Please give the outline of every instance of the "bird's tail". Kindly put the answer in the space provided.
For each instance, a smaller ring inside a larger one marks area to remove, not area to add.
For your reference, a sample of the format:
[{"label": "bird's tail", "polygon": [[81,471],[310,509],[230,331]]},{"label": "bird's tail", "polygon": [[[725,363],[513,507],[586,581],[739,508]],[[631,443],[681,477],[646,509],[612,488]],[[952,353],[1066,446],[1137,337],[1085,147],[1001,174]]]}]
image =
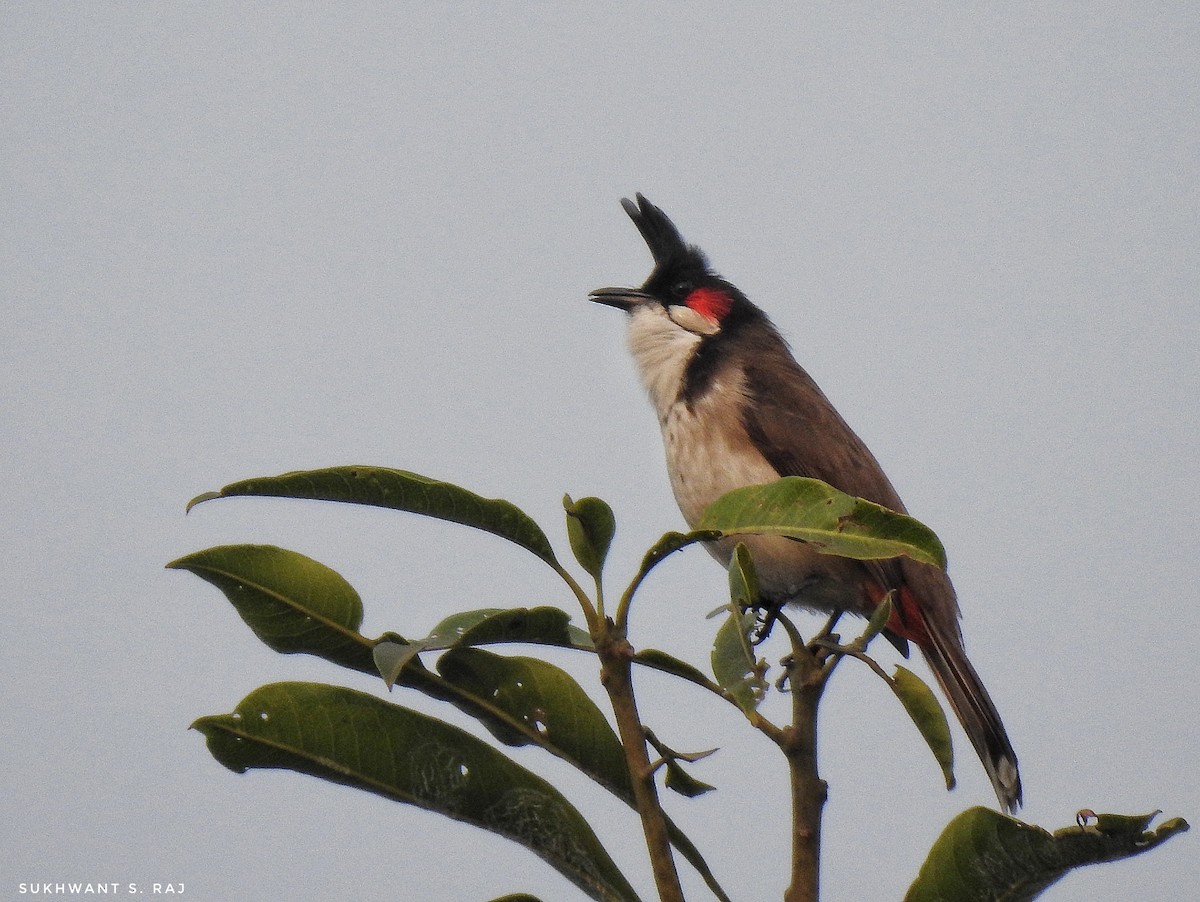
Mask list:
[{"label": "bird's tail", "polygon": [[982,681],[967,657],[955,621],[948,625],[939,623],[936,618],[924,616],[908,588],[900,588],[898,601],[908,623],[908,635],[921,649],[931,669],[976,751],[1005,811],[1013,813],[1022,803],[1022,792],[1017,759],[999,714]]}]

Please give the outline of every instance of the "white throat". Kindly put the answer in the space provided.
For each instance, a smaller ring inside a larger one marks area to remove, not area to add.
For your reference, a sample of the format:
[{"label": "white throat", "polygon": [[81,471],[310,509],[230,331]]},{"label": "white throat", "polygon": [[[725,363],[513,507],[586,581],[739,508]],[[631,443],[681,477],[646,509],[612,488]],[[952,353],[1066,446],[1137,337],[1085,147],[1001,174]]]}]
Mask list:
[{"label": "white throat", "polygon": [[664,422],[672,406],[678,398],[686,369],[702,337],[682,327],[672,320],[664,307],[654,303],[645,303],[633,309],[630,314],[627,335],[628,344],[644,385],[655,407],[660,422]]}]

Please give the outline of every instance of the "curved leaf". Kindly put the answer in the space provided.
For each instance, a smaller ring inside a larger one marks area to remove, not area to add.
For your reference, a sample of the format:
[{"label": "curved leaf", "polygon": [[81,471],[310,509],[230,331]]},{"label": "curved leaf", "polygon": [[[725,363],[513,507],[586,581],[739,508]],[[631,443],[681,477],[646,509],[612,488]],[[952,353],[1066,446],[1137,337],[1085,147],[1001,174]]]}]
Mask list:
[{"label": "curved leaf", "polygon": [[280,683],[261,687],[246,697],[232,714],[199,718],[192,726],[205,734],[210,752],[222,764],[240,774],[250,768],[283,768],[309,774],[431,810],[512,839],[540,856],[595,900],[637,900],[637,895],[619,871],[583,817],[553,786],[470,734],[438,720],[353,690],[310,683]]},{"label": "curved leaf", "polygon": [[717,748],[695,753],[680,753],[669,747],[655,736],[653,732],[647,728],[645,732],[646,738],[660,756],[661,762],[658,766],[665,768],[666,775],[664,783],[667,788],[688,798],[694,798],[717,788],[693,777],[679,762],[695,763],[714,754]]},{"label": "curved leaf", "polygon": [[755,657],[751,635],[756,623],[755,614],[751,611],[731,610],[726,620],[718,630],[711,653],[711,660],[716,681],[735,701],[746,714],[752,713],[764,698],[767,686],[763,676],[763,669]]},{"label": "curved leaf", "polygon": [[456,644],[462,635],[480,623],[494,616],[504,613],[505,609],[499,608],[485,608],[467,611],[457,612],[441,620],[423,640],[430,648],[449,648]]},{"label": "curved leaf", "polygon": [[530,607],[497,611],[464,630],[452,644],[457,647],[502,643],[523,643],[548,645],[586,650],[593,649],[592,640],[586,632],[570,624],[570,616],[560,609],[550,606]]},{"label": "curved leaf", "polygon": [[[1096,829],[1102,833],[1114,835],[1127,834],[1139,834],[1145,831],[1156,817],[1161,814],[1161,810],[1157,810],[1148,814],[1137,815],[1099,814],[1088,812],[1096,821]],[[1082,812],[1077,815],[1077,823],[1081,826],[1086,826],[1087,819]]]},{"label": "curved leaf", "polygon": [[811,543],[821,552],[862,560],[892,558],[902,555],[945,569],[945,550],[932,530],[913,518],[838,491],[820,480],[800,477],[786,477],[769,484],[741,488],[722,496],[706,510],[696,530],[716,530],[726,536],[754,534],[782,536]]},{"label": "curved leaf", "polygon": [[[572,763],[623,798],[633,798],[622,746],[610,724],[593,701],[567,672],[545,661],[528,657],[498,655],[476,648],[459,647],[449,650],[438,659],[437,670],[446,681],[463,691],[485,699],[540,738],[543,747]],[[530,744],[529,734],[513,730],[510,723],[497,719],[481,719],[485,726],[502,742],[516,746]]]},{"label": "curved leaf", "polygon": [[[594,651],[594,644],[586,631],[570,623],[570,615],[551,605],[531,608],[499,609],[481,609],[454,614],[440,621],[425,638],[407,643],[419,646],[420,651],[509,643],[522,643],[548,645],[584,651]],[[720,689],[699,669],[657,649],[642,649],[632,657],[635,663],[679,677],[711,690]]]},{"label": "curved leaf", "polygon": [[715,786],[706,783],[693,776],[684,769],[674,757],[665,760],[666,775],[664,785],[669,789],[688,798],[693,798],[714,790]]},{"label": "curved leaf", "polygon": [[673,531],[664,534],[645,554],[638,571],[625,592],[626,598],[630,597],[652,569],[668,556],[693,544],[706,541],[711,541],[721,538],[721,532],[714,530],[699,530],[687,533],[681,533]]},{"label": "curved leaf", "polygon": [[720,687],[713,683],[711,679],[696,667],[657,649],[650,648],[637,651],[633,657],[634,663],[664,672],[696,684],[711,691],[720,691]]},{"label": "curved leaf", "polygon": [[471,646],[504,643],[522,643],[548,645],[592,651],[593,644],[587,632],[571,624],[569,614],[554,606],[539,606],[531,608],[487,608],[455,613],[443,619],[419,643],[423,650],[440,650],[460,646]]},{"label": "curved leaf", "polygon": [[1094,827],[1069,827],[1053,833],[983,807],[968,809],[949,823],[934,845],[905,897],[905,902],[988,902],[999,899],[1009,902],[1030,902],[1072,868],[1127,857],[1149,850],[1189,827],[1180,817],[1163,823],[1155,832],[1143,832],[1132,818],[1133,828],[1109,833]]},{"label": "curved leaf", "polygon": [[763,670],[755,657],[752,633],[756,623],[755,612],[746,608],[754,608],[759,602],[757,575],[748,548],[739,542],[735,547],[728,569],[728,577],[731,601],[727,608],[730,614],[717,632],[711,654],[714,675],[719,685],[732,696],[745,713],[750,714],[765,697],[766,685],[763,679]]},{"label": "curved leaf", "polygon": [[188,503],[188,510],[198,504],[215,498],[239,496],[266,496],[354,503],[410,512],[471,526],[509,540],[527,549],[557,569],[559,565],[544,532],[529,516],[508,501],[485,498],[455,485],[405,471],[369,466],[344,466],[317,470],[289,472],[278,476],[257,478],[232,483],[215,492],[204,493]]},{"label": "curved leaf", "polygon": [[335,570],[296,552],[270,545],[226,545],[194,553],[167,564],[168,568],[190,571],[221,590],[254,633],[273,650],[284,654],[309,653],[349,668],[368,673],[375,672],[371,649],[373,643],[358,632],[364,613],[359,595]]},{"label": "curved leaf", "polygon": [[947,718],[939,701],[928,685],[907,668],[897,665],[895,673],[889,684],[923,737],[941,768],[947,790],[954,789],[956,782],[953,770],[954,760],[952,740]]},{"label": "curved leaf", "polygon": [[[359,596],[339,574],[322,564],[296,552],[272,546],[241,545],[212,548],[172,562],[167,567],[190,570],[221,589],[259,638],[274,650],[284,653],[309,653],[365,673],[379,673],[389,687],[399,684],[452,704],[496,731],[508,730],[505,740],[518,744],[512,731],[525,725],[498,720],[496,702],[490,692],[478,693],[429,672],[417,656],[422,653],[454,647],[509,642],[540,643],[590,649],[590,637],[570,625],[567,613],[552,607],[504,610],[488,609],[458,614],[444,620],[424,639],[408,640],[391,632],[374,641],[357,632],[363,613]],[[523,741],[551,746],[530,726]],[[626,800],[630,795],[623,787],[618,793]]]},{"label": "curved leaf", "polygon": [[567,531],[572,550],[577,560],[587,573],[599,581],[615,530],[615,517],[609,505],[600,498],[589,497],[574,501],[566,495],[563,502],[567,518]]},{"label": "curved leaf", "polygon": [[[511,745],[537,744],[573,765],[632,807],[636,805],[621,744],[604,715],[568,673],[540,659],[501,656],[475,648],[456,647],[443,654],[436,665],[443,678],[459,695],[442,695],[476,718],[499,740]],[[702,856],[687,836],[668,817],[666,826],[672,843],[701,876],[718,900],[729,900]]]},{"label": "curved leaf", "polygon": [[482,609],[454,614],[438,623],[426,638],[408,642],[379,642],[374,649],[374,659],[378,670],[390,689],[399,679],[402,671],[415,656],[426,651],[437,651],[457,647],[510,643],[544,644],[591,651],[593,647],[590,635],[569,623],[569,615],[557,608],[544,606],[530,609]]},{"label": "curved leaf", "polygon": [[739,610],[756,607],[760,602],[757,574],[747,546],[739,542],[735,547],[728,569],[728,576],[731,602]]},{"label": "curved leaf", "polygon": [[390,691],[395,686],[405,668],[413,664],[415,659],[419,665],[418,655],[427,649],[423,642],[379,641],[372,649],[372,655],[375,667]]},{"label": "curved leaf", "polygon": [[856,641],[858,646],[865,649],[871,640],[885,629],[890,619],[892,611],[892,598],[893,592],[889,590],[870,617],[864,631]]}]

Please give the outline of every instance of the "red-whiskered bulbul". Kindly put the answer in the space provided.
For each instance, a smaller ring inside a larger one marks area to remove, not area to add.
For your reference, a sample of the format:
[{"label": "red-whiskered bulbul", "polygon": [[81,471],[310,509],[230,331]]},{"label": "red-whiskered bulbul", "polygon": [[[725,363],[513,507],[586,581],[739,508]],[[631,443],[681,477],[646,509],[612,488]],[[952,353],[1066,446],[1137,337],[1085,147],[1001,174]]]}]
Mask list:
[{"label": "red-whiskered bulbul", "polygon": [[[668,216],[638,193],[636,204],[624,198],[621,203],[651,250],[655,267],[641,288],[603,288],[592,292],[589,299],[624,310],[628,316],[628,344],[660,422],[671,485],[684,519],[693,528],[708,505],[730,490],[792,476],[815,477],[847,493],[904,513],[905,507],[875,458],[792,355],[784,339],[762,311],[712,270],[700,249],[686,244]],[[770,610],[789,603],[825,613],[844,611],[867,617],[890,591],[894,593],[888,632],[919,646],[979,756],[1004,809],[1014,811],[1023,799],[1017,760],[997,710],[965,653],[954,589],[944,570],[905,557],[865,562],[819,553],[808,544],[779,537],[742,536],[755,565],[763,604]],[[708,544],[709,552],[727,567],[737,540],[731,538]]]}]

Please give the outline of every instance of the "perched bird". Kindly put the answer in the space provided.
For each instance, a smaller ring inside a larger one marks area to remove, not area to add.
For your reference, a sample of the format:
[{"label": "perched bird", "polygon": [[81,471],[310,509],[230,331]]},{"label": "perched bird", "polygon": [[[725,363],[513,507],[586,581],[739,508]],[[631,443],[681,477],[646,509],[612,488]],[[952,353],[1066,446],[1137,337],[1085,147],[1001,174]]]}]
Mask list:
[{"label": "perched bird", "polygon": [[[786,343],[767,316],[737,288],[714,272],[700,249],[686,244],[672,221],[639,193],[636,202],[621,201],[651,251],[655,266],[642,288],[600,288],[589,299],[627,312],[629,348],[659,418],[672,490],[685,520],[694,527],[709,504],[731,490],[794,475],[819,479],[844,492],[904,513],[904,505],[875,458],[792,355]],[[867,562],[818,553],[810,545],[781,537],[743,536],[755,565],[763,604],[769,609],[791,604],[822,612],[846,611],[867,617],[890,591],[894,593],[889,632],[919,646],[978,754],[1005,811],[1015,811],[1022,799],[1017,759],[998,712],[965,653],[954,589],[944,570],[905,557]],[[727,566],[736,542],[727,538],[707,545],[714,557]]]}]

